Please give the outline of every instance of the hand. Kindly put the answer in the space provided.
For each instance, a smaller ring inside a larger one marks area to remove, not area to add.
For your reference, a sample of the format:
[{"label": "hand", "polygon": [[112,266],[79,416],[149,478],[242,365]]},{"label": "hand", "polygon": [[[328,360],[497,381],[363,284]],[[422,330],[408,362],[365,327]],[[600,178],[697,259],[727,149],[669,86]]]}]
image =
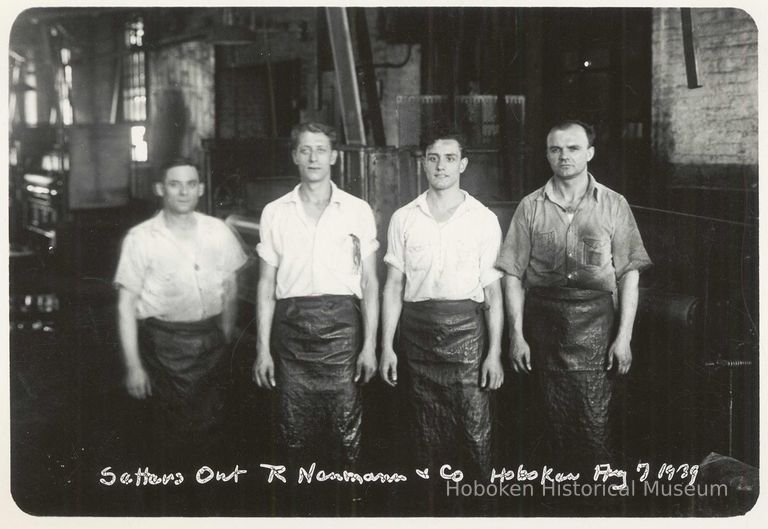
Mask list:
[{"label": "hand", "polygon": [[510,341],[510,359],[512,367],[515,372],[520,372],[529,373],[532,371],[530,357],[530,350],[529,346],[521,334],[515,334]]},{"label": "hand", "polygon": [[499,354],[491,355],[489,354],[481,366],[480,375],[480,387],[489,390],[496,390],[503,384],[504,378],[504,373]]},{"label": "hand", "polygon": [[397,385],[397,366],[398,360],[394,351],[390,348],[385,348],[382,352],[381,359],[379,365],[379,373],[383,380],[389,385],[393,387]]},{"label": "hand", "polygon": [[276,387],[274,363],[270,353],[266,352],[267,353],[257,353],[256,359],[253,366],[253,379],[259,388],[271,389]]},{"label": "hand", "polygon": [[614,358],[617,365],[617,371],[619,375],[623,375],[629,372],[632,361],[632,355],[629,341],[627,340],[617,338],[611,345],[608,351],[607,365],[606,370],[610,371],[614,364]]},{"label": "hand", "polygon": [[125,380],[125,386],[130,396],[137,399],[142,399],[152,395],[150,379],[142,365],[127,369]]},{"label": "hand", "polygon": [[354,382],[358,382],[362,378],[362,383],[365,384],[373,377],[376,372],[377,365],[376,364],[376,358],[374,349],[369,347],[364,347],[359,354],[356,363],[356,370]]}]

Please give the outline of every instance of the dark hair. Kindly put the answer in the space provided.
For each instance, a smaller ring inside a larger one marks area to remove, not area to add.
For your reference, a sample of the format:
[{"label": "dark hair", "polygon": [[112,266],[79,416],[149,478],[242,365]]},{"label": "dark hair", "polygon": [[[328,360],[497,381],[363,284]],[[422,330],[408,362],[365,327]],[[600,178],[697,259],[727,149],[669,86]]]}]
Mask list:
[{"label": "dark hair", "polygon": [[463,158],[464,142],[464,138],[462,134],[443,122],[435,122],[422,133],[420,144],[420,147],[423,153],[426,154],[426,150],[438,140],[453,140],[458,143],[460,154]]},{"label": "dark hair", "polygon": [[300,135],[306,132],[325,134],[329,139],[332,149],[336,149],[337,146],[338,136],[335,128],[320,122],[308,121],[294,126],[291,131],[292,150],[295,150],[298,146]]},{"label": "dark hair", "polygon": [[190,166],[196,169],[197,172],[200,173],[199,169],[195,163],[191,159],[184,157],[179,157],[171,159],[165,162],[160,166],[160,170],[158,174],[157,182],[163,182],[169,170],[175,167],[184,166]]},{"label": "dark hair", "polygon": [[554,124],[550,129],[548,134],[556,130],[564,130],[573,126],[579,126],[585,131],[588,142],[588,146],[592,147],[596,138],[596,135],[594,127],[587,123],[577,119],[565,119]]}]

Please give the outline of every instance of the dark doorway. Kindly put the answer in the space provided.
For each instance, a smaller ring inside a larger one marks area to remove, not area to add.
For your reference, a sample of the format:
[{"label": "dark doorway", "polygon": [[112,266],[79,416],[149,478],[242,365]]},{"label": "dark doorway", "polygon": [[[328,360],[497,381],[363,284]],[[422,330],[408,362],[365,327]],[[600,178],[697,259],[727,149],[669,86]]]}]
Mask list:
[{"label": "dark doorway", "polygon": [[291,126],[299,120],[300,76],[300,61],[286,61],[269,64],[260,64],[230,67],[222,66],[217,69],[216,95],[217,99],[217,135],[219,139],[268,138],[289,136]]},{"label": "dark doorway", "polygon": [[651,52],[651,9],[613,9],[571,8],[547,11],[544,24],[544,114],[547,124],[565,117],[581,119],[595,126],[597,134],[596,155],[589,168],[599,181],[621,193],[632,197],[634,203],[644,197],[650,160]]}]

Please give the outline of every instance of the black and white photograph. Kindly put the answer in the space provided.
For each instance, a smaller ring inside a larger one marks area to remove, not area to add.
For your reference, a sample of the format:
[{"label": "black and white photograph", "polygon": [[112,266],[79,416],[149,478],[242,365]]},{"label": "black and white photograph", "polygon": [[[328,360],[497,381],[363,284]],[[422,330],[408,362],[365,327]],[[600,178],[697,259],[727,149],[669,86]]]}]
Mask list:
[{"label": "black and white photograph", "polygon": [[104,516],[104,520],[198,518],[468,519],[725,518],[753,522],[759,495],[759,51],[757,7],[485,4],[405,5],[116,4],[96,6],[73,2],[10,8],[6,22],[8,329],[8,484],[4,510],[20,521]]}]

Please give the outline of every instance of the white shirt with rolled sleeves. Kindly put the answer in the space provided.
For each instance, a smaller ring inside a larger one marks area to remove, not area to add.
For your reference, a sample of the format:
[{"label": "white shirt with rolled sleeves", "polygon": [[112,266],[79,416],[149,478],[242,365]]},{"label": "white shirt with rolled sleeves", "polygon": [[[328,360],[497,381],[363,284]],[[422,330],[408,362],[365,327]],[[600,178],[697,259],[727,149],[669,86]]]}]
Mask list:
[{"label": "white shirt with rolled sleeves", "polygon": [[484,301],[484,288],[502,277],[502,273],[494,267],[501,243],[501,229],[496,215],[471,195],[463,191],[465,199],[446,222],[439,223],[431,216],[426,199],[426,192],[395,212],[390,222],[388,233],[388,250],[383,260],[406,275],[404,301],[409,302],[429,300],[458,300],[469,299],[480,302]]},{"label": "white shirt with rolled sleeves", "polygon": [[166,226],[162,211],[154,217],[132,228],[125,237],[114,281],[116,285],[137,294],[136,317],[141,320],[152,316],[165,321],[200,321],[220,314],[223,309],[224,281],[247,261],[240,243],[227,225],[217,218],[195,212],[196,225],[195,238],[189,245],[178,240]]},{"label": "white shirt with rolled sleeves", "polygon": [[353,295],[362,299],[361,281],[363,261],[378,249],[375,220],[370,206],[364,201],[338,188],[335,184],[331,183],[332,190],[329,204],[315,225],[307,216],[298,193],[298,185],[289,193],[267,205],[263,210],[259,224],[260,242],[257,246],[258,255],[268,264],[276,268],[276,299],[307,296],[332,295]]}]

